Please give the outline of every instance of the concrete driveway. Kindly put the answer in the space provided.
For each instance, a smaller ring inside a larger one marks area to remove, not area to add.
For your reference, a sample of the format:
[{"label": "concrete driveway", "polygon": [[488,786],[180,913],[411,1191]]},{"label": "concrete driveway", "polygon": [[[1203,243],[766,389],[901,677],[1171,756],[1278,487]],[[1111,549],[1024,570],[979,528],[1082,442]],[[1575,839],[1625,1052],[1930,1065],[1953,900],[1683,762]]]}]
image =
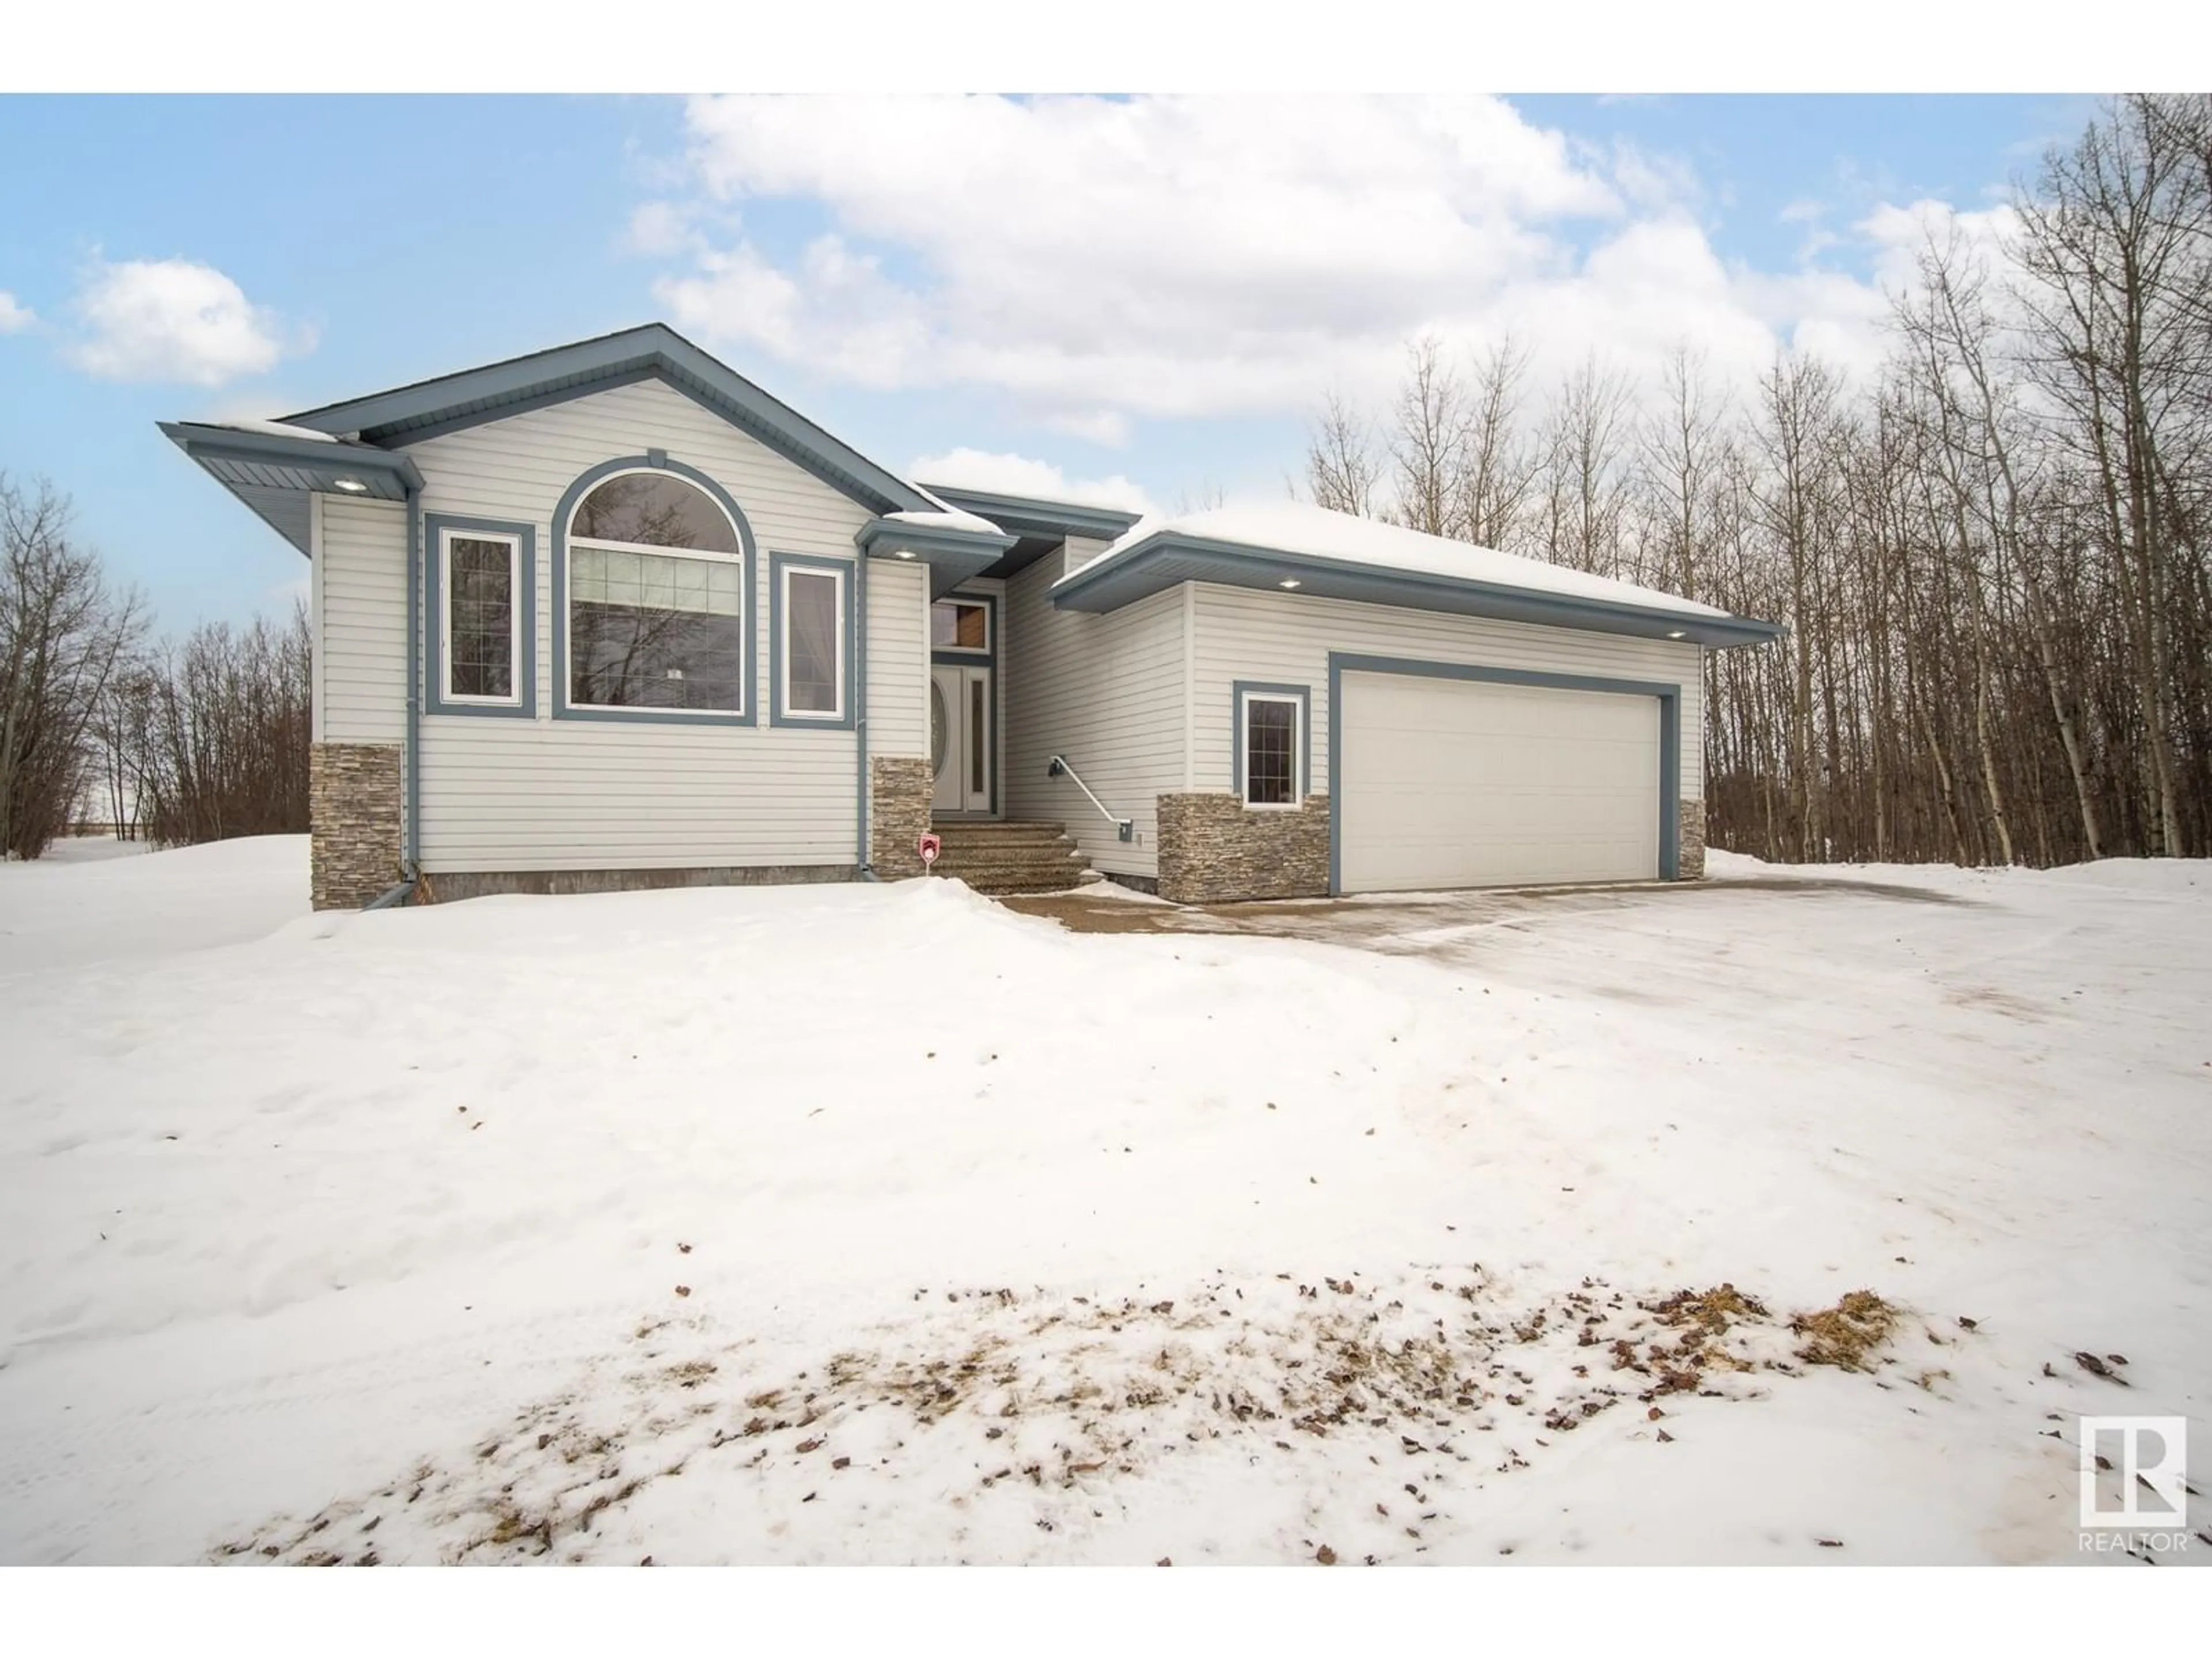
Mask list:
[{"label": "concrete driveway", "polygon": [[1607,912],[1661,929],[1690,906],[1705,921],[1715,907],[1796,905],[1810,911],[1831,902],[1874,899],[1911,905],[1978,907],[1978,899],[1935,889],[1868,879],[1765,876],[1756,878],[1371,896],[1205,905],[1176,905],[1103,886],[1056,895],[1006,897],[1000,902],[1024,914],[1050,918],[1077,933],[1262,935],[1344,945],[1385,954],[1457,957],[1490,933],[1524,934],[1565,919]]}]

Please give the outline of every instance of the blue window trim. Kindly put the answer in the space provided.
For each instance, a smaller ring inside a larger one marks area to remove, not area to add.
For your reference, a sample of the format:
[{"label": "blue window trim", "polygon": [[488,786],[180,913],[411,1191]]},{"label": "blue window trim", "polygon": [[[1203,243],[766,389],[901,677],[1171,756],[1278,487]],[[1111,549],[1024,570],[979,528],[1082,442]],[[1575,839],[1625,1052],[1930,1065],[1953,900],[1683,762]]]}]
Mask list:
[{"label": "blue window trim", "polygon": [[[1307,685],[1239,680],[1233,682],[1231,708],[1232,750],[1231,789],[1246,811],[1276,811],[1303,809],[1306,799],[1314,793],[1311,763],[1311,689]],[[1279,805],[1255,805],[1248,799],[1245,760],[1246,731],[1243,703],[1249,694],[1295,701],[1298,706],[1299,734],[1298,785],[1291,802]]]},{"label": "blue window trim", "polygon": [[[538,715],[535,678],[537,618],[534,527],[526,524],[434,512],[423,516],[420,578],[430,624],[425,639],[426,713],[441,716],[481,716],[533,719]],[[444,572],[444,542],[448,532],[466,535],[474,533],[514,539],[517,544],[517,582],[514,601],[519,625],[514,677],[517,695],[514,702],[448,702],[443,686],[447,624]]]},{"label": "blue window trim", "polygon": [[933,637],[934,609],[940,604],[980,605],[988,611],[987,630],[988,649],[981,651],[937,647],[932,643],[932,665],[970,665],[996,668],[1000,648],[1000,610],[998,598],[991,594],[956,591],[932,599],[930,605]]},{"label": "blue window trim", "polygon": [[1670,881],[1680,879],[1680,686],[1668,682],[1647,682],[1331,652],[1328,658],[1330,850],[1328,886],[1331,896],[1341,895],[1342,799],[1339,773],[1342,676],[1347,672],[1389,674],[1656,697],[1660,704],[1659,878]]},{"label": "blue window trim", "polygon": [[[747,517],[729,494],[708,474],[657,451],[605,461],[582,473],[563,493],[556,508],[551,526],[552,715],[553,719],[690,726],[754,726],[758,723],[757,643],[758,598],[757,545]],[[679,713],[658,709],[633,709],[571,705],[568,667],[568,616],[567,586],[569,525],[578,504],[593,487],[608,478],[625,472],[664,471],[702,489],[728,514],[738,534],[743,562],[741,580],[744,605],[740,678],[744,700],[743,712]]]},{"label": "blue window trim", "polygon": [[[857,560],[772,551],[769,556],[769,669],[770,726],[834,732],[855,730],[857,692],[854,668],[859,643],[855,636],[855,586],[860,577]],[[833,718],[788,711],[784,705],[783,689],[785,656],[784,574],[790,569],[829,571],[842,576],[839,623],[842,659],[840,665],[842,717]]]}]

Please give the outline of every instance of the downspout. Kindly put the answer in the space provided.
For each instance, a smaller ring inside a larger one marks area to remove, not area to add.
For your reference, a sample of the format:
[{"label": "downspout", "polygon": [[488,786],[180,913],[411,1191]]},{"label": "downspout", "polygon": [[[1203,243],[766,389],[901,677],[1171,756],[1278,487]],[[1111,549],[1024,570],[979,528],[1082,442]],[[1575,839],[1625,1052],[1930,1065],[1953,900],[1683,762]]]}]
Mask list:
[{"label": "downspout", "polygon": [[422,548],[421,489],[410,483],[406,491],[409,566],[407,626],[408,685],[406,701],[402,811],[404,830],[403,877],[410,887],[419,880],[420,731],[422,678],[422,629],[423,589],[427,578]]},{"label": "downspout", "polygon": [[856,762],[855,828],[857,878],[872,883],[879,880],[872,865],[870,834],[870,790],[867,699],[867,649],[866,604],[869,559],[864,551],[855,558],[854,589],[854,684]]}]

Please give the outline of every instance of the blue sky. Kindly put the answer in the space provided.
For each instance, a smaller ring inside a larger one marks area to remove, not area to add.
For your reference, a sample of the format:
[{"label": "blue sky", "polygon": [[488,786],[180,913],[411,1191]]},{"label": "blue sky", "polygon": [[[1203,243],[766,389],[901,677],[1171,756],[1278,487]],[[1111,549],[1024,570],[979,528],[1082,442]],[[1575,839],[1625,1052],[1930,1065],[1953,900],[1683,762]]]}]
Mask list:
[{"label": "blue sky", "polygon": [[2039,97],[1518,98],[1472,107],[1249,99],[965,106],[878,98],[836,102],[539,98],[0,98],[1,173],[0,471],[51,478],[76,500],[81,532],[149,595],[165,629],[282,605],[302,561],[159,438],[158,418],[279,414],[659,317],[891,467],[969,451],[934,470],[1174,506],[1207,492],[1276,495],[1299,462],[1306,411],[1328,386],[1371,404],[1386,393],[1402,341],[1425,331],[1472,350],[1508,327],[1536,350],[1539,378],[1594,349],[1640,374],[1673,338],[1689,338],[1737,373],[1792,341],[1832,349],[1858,368],[1876,350],[1881,284],[1896,275],[1905,215],[1932,204],[1985,225],[2009,178],[2087,118],[2085,100]]}]

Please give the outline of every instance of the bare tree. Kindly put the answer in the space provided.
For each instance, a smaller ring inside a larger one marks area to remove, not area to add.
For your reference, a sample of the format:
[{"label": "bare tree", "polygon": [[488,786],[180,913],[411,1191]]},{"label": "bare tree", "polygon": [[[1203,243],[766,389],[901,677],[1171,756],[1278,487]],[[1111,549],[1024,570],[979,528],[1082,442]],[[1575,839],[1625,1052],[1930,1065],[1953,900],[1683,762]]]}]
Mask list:
[{"label": "bare tree", "polygon": [[1476,544],[1503,549],[1519,539],[1520,520],[1537,467],[1518,429],[1521,386],[1528,370],[1528,352],[1509,334],[1485,355],[1477,366],[1474,391],[1463,446],[1459,519],[1462,534]]},{"label": "bare tree", "polygon": [[1468,424],[1468,395],[1457,374],[1445,362],[1440,341],[1426,335],[1407,347],[1407,373],[1395,404],[1388,447],[1393,462],[1398,514],[1407,526],[1432,535],[1454,536],[1461,532]]},{"label": "bare tree", "polygon": [[1376,513],[1376,492],[1382,481],[1382,465],[1376,453],[1374,434],[1370,422],[1338,392],[1330,392],[1310,430],[1306,478],[1315,504],[1329,509],[1372,518]]},{"label": "bare tree", "polygon": [[143,631],[137,595],[110,589],[95,555],[74,544],[70,533],[70,504],[44,481],[27,495],[0,473],[0,856],[36,858],[69,819],[94,769],[91,730],[107,684]]}]

